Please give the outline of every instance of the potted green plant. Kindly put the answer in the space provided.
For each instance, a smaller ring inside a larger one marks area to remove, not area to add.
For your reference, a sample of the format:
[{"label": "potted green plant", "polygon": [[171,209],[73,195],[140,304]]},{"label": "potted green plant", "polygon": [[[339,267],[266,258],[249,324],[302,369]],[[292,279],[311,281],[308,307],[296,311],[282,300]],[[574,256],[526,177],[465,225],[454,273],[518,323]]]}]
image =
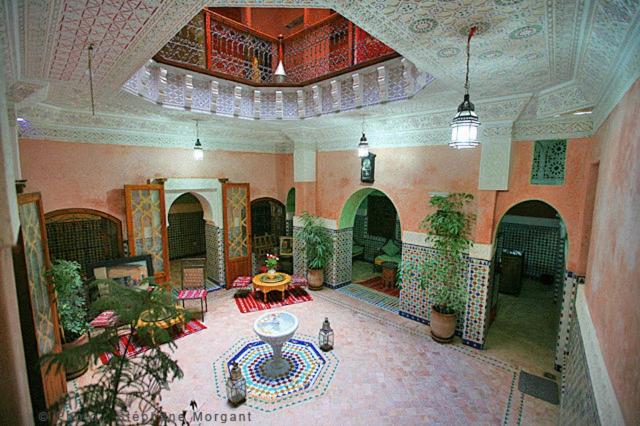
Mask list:
[{"label": "potted green plant", "polygon": [[320,218],[311,214],[304,212],[301,217],[303,225],[301,230],[296,234],[296,238],[303,243],[306,249],[306,256],[308,271],[309,288],[312,290],[320,290],[323,288],[324,274],[324,269],[332,254],[333,241],[326,229],[320,223]]},{"label": "potted green plant", "polygon": [[427,241],[432,242],[437,253],[426,260],[424,267],[424,279],[419,282],[423,289],[428,285],[433,303],[430,322],[432,338],[441,343],[451,342],[455,333],[457,315],[464,311],[467,299],[467,278],[465,270],[467,266],[465,255],[471,246],[470,231],[471,225],[475,219],[475,215],[466,212],[465,207],[473,198],[472,194],[462,193],[452,193],[447,195],[438,195],[431,197],[429,205],[436,208],[435,212],[426,216],[421,223],[421,228],[426,230],[428,234]]},{"label": "potted green plant", "polygon": [[[136,416],[140,424],[165,424],[170,415],[162,409],[161,393],[167,390],[174,379],[179,379],[184,375],[172,353],[176,347],[169,330],[164,327],[161,322],[146,322],[141,320],[146,314],[162,312],[163,317],[173,317],[184,314],[184,321],[188,323],[190,316],[177,305],[175,297],[170,290],[157,286],[152,291],[142,290],[138,287],[128,287],[112,280],[99,280],[90,284],[97,292],[97,285],[104,289],[97,300],[91,304],[90,311],[95,313],[110,310],[118,316],[120,327],[108,327],[84,344],[58,352],[51,352],[41,358],[41,364],[47,364],[49,369],[68,368],[84,360],[93,360],[97,366],[88,382],[74,387],[50,408],[49,418],[58,418],[57,424],[120,425]],[[146,350],[133,357],[126,349],[136,342],[145,344]],[[106,362],[102,359],[106,354],[112,354]],[[153,283],[152,279],[146,278],[143,283]]]},{"label": "potted green plant", "polygon": [[[55,289],[58,313],[61,329],[64,350],[85,344],[88,339],[87,333],[89,326],[86,316],[86,306],[85,293],[80,273],[80,264],[74,261],[56,260],[47,273]],[[67,365],[65,370],[68,381],[84,374],[88,368],[88,359],[83,359],[80,363]]]}]

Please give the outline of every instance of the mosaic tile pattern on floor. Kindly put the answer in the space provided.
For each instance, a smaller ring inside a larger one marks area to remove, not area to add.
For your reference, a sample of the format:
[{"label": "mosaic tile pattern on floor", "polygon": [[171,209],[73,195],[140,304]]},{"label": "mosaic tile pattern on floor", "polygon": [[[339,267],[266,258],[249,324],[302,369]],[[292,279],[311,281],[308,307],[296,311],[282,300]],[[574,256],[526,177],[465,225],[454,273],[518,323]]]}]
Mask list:
[{"label": "mosaic tile pattern on floor", "polygon": [[285,377],[274,379],[267,377],[262,374],[261,368],[267,360],[271,358],[272,352],[268,344],[254,338],[241,339],[215,361],[213,365],[213,376],[218,398],[226,400],[225,385],[232,363],[237,362],[247,382],[247,406],[265,412],[271,412],[320,397],[326,392],[335,374],[339,361],[333,352],[321,352],[313,342],[314,337],[302,335],[297,335],[284,344],[283,350],[283,356],[291,365],[291,370]]}]

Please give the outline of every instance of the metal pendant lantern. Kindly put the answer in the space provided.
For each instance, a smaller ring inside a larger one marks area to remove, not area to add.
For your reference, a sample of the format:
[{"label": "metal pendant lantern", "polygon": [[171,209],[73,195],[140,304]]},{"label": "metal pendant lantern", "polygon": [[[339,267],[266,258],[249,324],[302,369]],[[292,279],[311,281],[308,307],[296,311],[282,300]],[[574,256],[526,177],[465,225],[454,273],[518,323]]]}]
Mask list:
[{"label": "metal pendant lantern", "polygon": [[275,82],[278,84],[284,84],[286,77],[286,73],[284,68],[283,59],[283,37],[282,33],[278,37],[278,59],[279,57],[278,63],[276,69],[274,73]]},{"label": "metal pendant lantern", "polygon": [[226,383],[226,391],[229,404],[235,407],[240,405],[246,401],[246,380],[243,376],[236,361],[232,365],[231,371]]},{"label": "metal pendant lantern", "polygon": [[358,145],[358,155],[360,158],[364,158],[368,157],[369,153],[369,147],[367,139],[364,132],[363,134],[362,132],[362,136]]},{"label": "metal pendant lantern", "polygon": [[457,113],[454,117],[451,123],[451,127],[452,131],[449,145],[454,148],[460,149],[477,147],[479,145],[478,130],[480,123],[473,104],[470,100],[469,91],[469,68],[470,46],[470,40],[478,28],[474,26],[470,30],[467,43],[467,57],[465,87],[465,93],[463,102],[458,106]]},{"label": "metal pendant lantern", "polygon": [[204,154],[202,145],[199,138],[198,127],[198,121],[196,121],[196,141],[194,146],[193,155],[194,160],[198,161],[202,161],[204,157]]},{"label": "metal pendant lantern", "polygon": [[333,350],[334,340],[334,332],[330,325],[328,318],[325,318],[322,326],[319,332],[319,343],[320,349],[326,352]]}]

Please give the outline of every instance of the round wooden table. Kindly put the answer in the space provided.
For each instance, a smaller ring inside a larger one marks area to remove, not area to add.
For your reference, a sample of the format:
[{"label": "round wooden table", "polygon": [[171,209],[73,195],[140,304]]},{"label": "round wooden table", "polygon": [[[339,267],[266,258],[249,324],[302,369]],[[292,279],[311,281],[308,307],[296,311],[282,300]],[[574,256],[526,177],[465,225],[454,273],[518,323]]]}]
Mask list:
[{"label": "round wooden table", "polygon": [[[260,290],[263,294],[263,300],[266,304],[267,294],[272,291],[280,291],[282,295],[282,301],[285,297],[285,291],[291,282],[291,276],[285,273],[281,272],[277,272],[274,276],[281,276],[284,278],[276,282],[269,282],[268,278],[270,274],[266,273],[262,273],[257,275],[252,278],[252,282],[254,291]],[[267,282],[263,281],[265,278]]]},{"label": "round wooden table", "polygon": [[[185,316],[184,315],[184,308],[176,305],[176,310],[174,313],[152,312],[149,310],[142,312],[137,322],[137,327],[139,328],[155,326],[168,331],[171,336],[178,333],[184,329]],[[155,337],[152,329],[147,337],[155,344]],[[175,332],[171,333],[172,329]]]}]

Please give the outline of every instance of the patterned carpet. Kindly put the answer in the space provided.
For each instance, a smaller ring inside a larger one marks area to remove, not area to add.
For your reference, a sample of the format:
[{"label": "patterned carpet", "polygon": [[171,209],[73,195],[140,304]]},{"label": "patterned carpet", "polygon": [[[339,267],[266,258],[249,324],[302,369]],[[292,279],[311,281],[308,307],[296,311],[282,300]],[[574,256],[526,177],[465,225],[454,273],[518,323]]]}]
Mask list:
[{"label": "patterned carpet", "polygon": [[[119,356],[124,352],[126,346],[127,357],[132,357],[148,350],[148,347],[139,345],[137,344],[135,338],[128,342],[129,338],[128,335],[123,335],[119,337],[118,347],[112,352],[106,352],[100,355],[100,361],[105,365],[109,360],[115,356]],[[186,336],[196,333],[207,328],[203,323],[197,320],[192,320],[184,326],[184,330],[178,333],[173,339],[174,341]]]},{"label": "patterned carpet", "polygon": [[390,312],[397,313],[399,312],[399,298],[372,289],[361,284],[352,283],[338,289],[336,290],[342,293],[386,310]]},{"label": "patterned carpet", "polygon": [[396,287],[392,288],[387,288],[384,284],[383,278],[378,276],[379,277],[373,277],[369,279],[362,281],[354,281],[354,283],[359,284],[394,297],[399,297],[400,289]]}]

